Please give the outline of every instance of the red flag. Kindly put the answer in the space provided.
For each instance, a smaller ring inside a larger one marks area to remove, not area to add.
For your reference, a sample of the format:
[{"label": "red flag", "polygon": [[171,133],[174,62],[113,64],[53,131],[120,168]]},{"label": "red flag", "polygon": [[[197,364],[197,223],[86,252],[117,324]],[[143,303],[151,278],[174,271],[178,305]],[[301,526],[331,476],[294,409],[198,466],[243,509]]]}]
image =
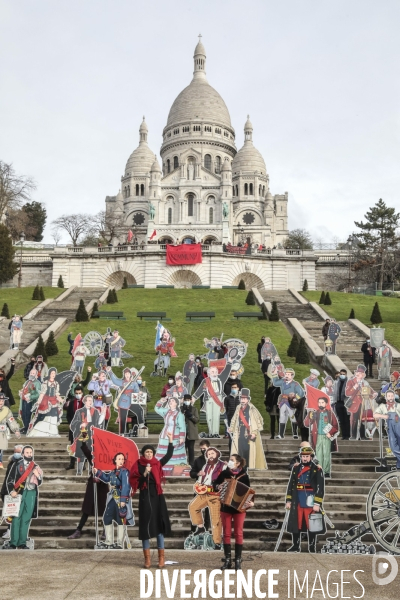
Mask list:
[{"label": "red flag", "polygon": [[330,397],[325,393],[320,390],[313,387],[306,383],[305,385],[307,401],[307,409],[318,410],[318,399],[323,398],[327,401],[327,407],[330,411],[331,407],[330,402]]},{"label": "red flag", "polygon": [[129,439],[99,428],[92,427],[93,451],[92,449],[93,466],[98,469],[105,471],[113,470],[115,467],[113,459],[117,453],[123,453],[125,456],[125,467],[130,470],[132,466],[139,458],[139,451],[137,446],[133,440]]},{"label": "red flag", "polygon": [[202,255],[201,244],[182,244],[177,246],[167,245],[166,260],[167,265],[178,265],[193,264],[202,263]]},{"label": "red flag", "polygon": [[220,375],[225,368],[227,363],[227,362],[225,358],[221,359],[213,359],[209,360],[209,367],[217,367],[218,371],[218,372]]},{"label": "red flag", "polygon": [[158,231],[154,230],[149,239],[152,240],[157,234],[157,232]]},{"label": "red flag", "polygon": [[133,237],[133,233],[130,229],[128,232],[127,238],[127,242],[130,243],[132,241]]},{"label": "red flag", "polygon": [[73,356],[78,346],[82,343],[83,339],[80,333],[78,333],[74,340],[73,348],[72,350],[72,354]]}]

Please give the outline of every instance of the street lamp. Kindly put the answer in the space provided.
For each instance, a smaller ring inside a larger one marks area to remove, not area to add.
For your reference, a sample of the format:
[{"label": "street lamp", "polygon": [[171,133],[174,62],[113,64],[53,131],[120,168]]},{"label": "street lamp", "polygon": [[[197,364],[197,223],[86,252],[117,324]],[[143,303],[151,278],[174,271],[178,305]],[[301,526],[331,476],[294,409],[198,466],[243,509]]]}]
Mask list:
[{"label": "street lamp", "polygon": [[18,285],[19,289],[21,287],[22,277],[22,253],[23,243],[25,239],[25,235],[24,232],[21,232],[20,235],[20,265],[18,277]]},{"label": "street lamp", "polygon": [[349,236],[347,242],[347,244],[349,248],[349,262],[348,281],[348,288],[350,292],[351,280],[351,264],[352,250],[353,240],[352,236]]}]

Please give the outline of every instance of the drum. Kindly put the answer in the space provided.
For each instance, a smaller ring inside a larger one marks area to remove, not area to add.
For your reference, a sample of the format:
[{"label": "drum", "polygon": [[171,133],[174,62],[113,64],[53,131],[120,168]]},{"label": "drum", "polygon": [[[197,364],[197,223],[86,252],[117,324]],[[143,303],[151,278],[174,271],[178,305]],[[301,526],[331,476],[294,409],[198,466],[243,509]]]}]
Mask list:
[{"label": "drum", "polygon": [[236,479],[227,479],[220,486],[220,502],[243,513],[250,507],[245,505],[254,500],[255,495],[255,491]]}]

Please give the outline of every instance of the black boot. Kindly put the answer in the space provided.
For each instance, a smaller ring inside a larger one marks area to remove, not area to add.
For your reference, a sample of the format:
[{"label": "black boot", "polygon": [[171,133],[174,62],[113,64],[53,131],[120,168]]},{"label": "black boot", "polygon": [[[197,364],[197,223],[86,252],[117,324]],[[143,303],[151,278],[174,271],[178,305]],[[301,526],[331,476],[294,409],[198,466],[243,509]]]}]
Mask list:
[{"label": "black boot", "polygon": [[284,439],[284,437],[286,425],[285,423],[280,423],[279,426],[279,435],[275,437],[277,438],[275,439]]},{"label": "black boot", "polygon": [[296,423],[292,423],[292,427],[293,439],[298,439],[298,425]]},{"label": "black boot", "polygon": [[67,470],[75,469],[76,458],[72,456],[70,459],[70,462],[69,465],[64,469]]},{"label": "black boot", "polygon": [[316,553],[316,534],[309,531],[308,534],[308,549],[310,553]]},{"label": "black boot", "polygon": [[242,569],[241,565],[242,561],[242,549],[243,545],[241,544],[235,544],[235,566],[234,564],[235,571],[241,570]]},{"label": "black boot", "polygon": [[223,567],[222,565],[221,570],[231,569],[232,565],[231,554],[231,544],[224,544],[224,553],[225,557]]},{"label": "black boot", "polygon": [[296,553],[301,551],[300,543],[301,539],[301,534],[299,533],[295,534],[294,532],[292,535],[292,546],[286,551],[289,552],[296,552]]}]

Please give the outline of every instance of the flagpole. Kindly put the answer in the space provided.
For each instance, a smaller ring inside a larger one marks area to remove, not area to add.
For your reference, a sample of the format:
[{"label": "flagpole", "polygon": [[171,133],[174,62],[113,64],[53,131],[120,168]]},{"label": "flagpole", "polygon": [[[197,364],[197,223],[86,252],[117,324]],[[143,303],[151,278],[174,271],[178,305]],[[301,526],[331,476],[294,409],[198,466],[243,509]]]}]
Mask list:
[{"label": "flagpole", "polygon": [[98,527],[98,512],[97,491],[97,482],[93,481],[94,491],[94,498],[95,518],[95,524],[96,544],[96,548],[99,544]]}]

